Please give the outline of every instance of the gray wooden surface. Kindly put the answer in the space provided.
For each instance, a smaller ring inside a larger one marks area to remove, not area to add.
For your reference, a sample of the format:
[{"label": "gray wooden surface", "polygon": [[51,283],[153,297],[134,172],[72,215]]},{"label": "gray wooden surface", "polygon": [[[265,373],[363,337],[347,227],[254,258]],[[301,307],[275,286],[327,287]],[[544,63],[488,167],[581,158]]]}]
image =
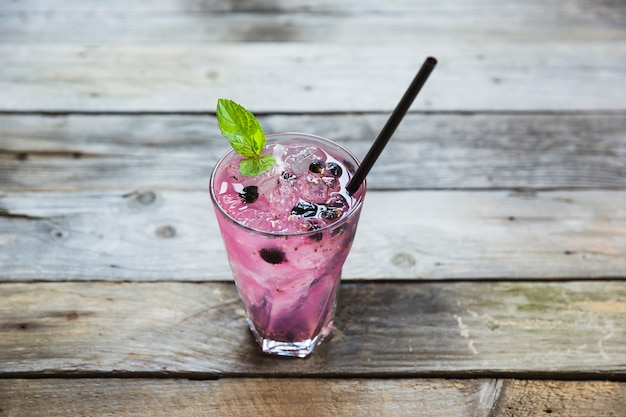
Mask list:
[{"label": "gray wooden surface", "polygon": [[[312,414],[322,416],[625,416],[626,399],[626,4],[619,1],[374,0],[287,0],[261,1],[175,0],[94,2],[22,0],[0,2],[0,416],[164,415],[275,416]],[[344,270],[335,333],[306,360],[282,360],[261,355],[248,331],[227,264],[207,192],[209,171],[228,145],[217,130],[214,112],[217,97],[234,98],[256,113],[267,131],[304,131],[335,139],[362,158],[425,57],[433,54],[440,62],[368,178],[369,190],[356,240]]]},{"label": "gray wooden surface", "polygon": [[345,283],[340,291],[335,334],[305,360],[280,360],[262,355],[247,329],[243,310],[232,283],[121,283],[85,282],[3,284],[4,299],[0,328],[3,371],[14,376],[29,377],[40,375],[68,374],[77,376],[147,374],[208,378],[251,375],[260,376],[413,376],[418,375],[456,377],[490,375],[530,378],[590,377],[611,379],[626,372],[626,321],[626,288],[621,281],[563,283],[500,282],[496,283]]},{"label": "gray wooden surface", "polygon": [[120,2],[89,7],[75,1],[56,4],[35,1],[5,5],[2,21],[0,87],[4,93],[0,111],[212,111],[217,97],[225,96],[244,102],[256,111],[387,111],[394,106],[425,56],[435,54],[441,63],[414,109],[451,110],[624,110],[626,98],[618,86],[626,84],[624,6],[619,2],[571,0],[552,5],[536,0],[528,2],[483,0],[432,2],[428,1],[366,2],[334,3],[278,0],[273,2],[171,1],[139,6]]},{"label": "gray wooden surface", "polygon": [[[626,139],[623,133],[626,129],[626,116],[618,112],[549,113],[427,113],[412,113],[405,117],[388,147],[368,176],[368,189],[373,190],[406,189],[529,189],[625,188],[626,184]],[[211,168],[229,146],[219,133],[215,118],[207,115],[78,115],[0,114],[0,135],[5,141],[0,168],[4,191],[28,191],[118,189],[133,190],[138,188],[206,190]],[[349,148],[357,157],[363,158],[389,114],[276,115],[258,116],[267,132],[304,131],[334,139]]]},{"label": "gray wooden surface", "polygon": [[[100,415],[104,410],[111,415],[137,416],[208,416],[247,417],[253,415],[287,417],[312,413],[317,416],[407,416],[426,415],[435,417],[464,416],[537,416],[552,415],[574,417],[589,417],[605,410],[607,416],[619,416],[626,403],[626,390],[624,384],[604,381],[533,381],[478,379],[467,380],[429,379],[320,379],[266,378],[261,385],[257,379],[240,378],[198,381],[162,379],[48,379],[32,380],[28,379],[0,380],[0,389],[8,395],[0,398],[0,409],[8,410],[4,415],[12,417],[40,416],[40,410],[45,409],[48,417],[64,417],[68,415]],[[302,404],[303,392],[307,397],[306,405]]]},{"label": "gray wooden surface", "polygon": [[[353,249],[345,265],[343,276],[345,280],[366,279],[522,279],[623,278],[626,264],[626,190],[542,191],[464,191],[436,191],[372,191],[367,195]],[[0,272],[0,279],[11,281],[44,280],[96,280],[185,281],[230,280],[231,276],[208,191],[161,191],[128,189],[115,191],[47,192],[12,192],[0,196],[0,223],[7,246],[0,254],[0,261],[5,267]],[[388,216],[390,210],[403,211],[407,207],[410,215]]]}]

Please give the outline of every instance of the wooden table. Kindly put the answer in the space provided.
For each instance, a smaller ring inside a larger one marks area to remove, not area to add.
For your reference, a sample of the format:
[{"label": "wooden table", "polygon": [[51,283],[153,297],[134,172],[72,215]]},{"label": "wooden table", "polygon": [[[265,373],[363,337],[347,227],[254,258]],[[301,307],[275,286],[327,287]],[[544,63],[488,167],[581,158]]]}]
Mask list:
[{"label": "wooden table", "polygon": [[[222,1],[178,0],[84,2],[23,0],[0,2],[0,416],[300,416],[626,416],[626,3],[619,1],[462,0],[332,1],[328,0]],[[217,97],[232,98],[257,113],[266,131],[302,130],[337,140],[362,158],[425,57],[437,56],[439,64],[369,177],[369,190],[353,250],[345,266],[334,335],[305,360],[263,356],[249,333],[225,256],[207,190],[209,171],[228,146],[217,129],[214,111]]]}]

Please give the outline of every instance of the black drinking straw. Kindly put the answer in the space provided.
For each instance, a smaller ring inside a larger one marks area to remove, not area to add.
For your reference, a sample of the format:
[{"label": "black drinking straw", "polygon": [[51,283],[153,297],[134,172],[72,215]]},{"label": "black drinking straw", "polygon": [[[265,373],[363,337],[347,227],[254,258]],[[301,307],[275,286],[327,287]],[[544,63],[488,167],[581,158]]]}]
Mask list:
[{"label": "black drinking straw", "polygon": [[355,173],[354,177],[351,179],[346,188],[348,193],[351,195],[357,191],[372,167],[398,126],[437,63],[436,59],[432,57],[428,57],[425,61],[380,133]]}]

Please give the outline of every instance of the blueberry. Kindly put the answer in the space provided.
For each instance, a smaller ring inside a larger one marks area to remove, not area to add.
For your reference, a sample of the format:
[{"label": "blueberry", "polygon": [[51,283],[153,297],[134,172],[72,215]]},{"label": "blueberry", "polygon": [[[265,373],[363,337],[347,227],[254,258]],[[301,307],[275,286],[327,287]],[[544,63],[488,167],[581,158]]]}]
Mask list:
[{"label": "blueberry", "polygon": [[258,196],[258,187],[253,185],[249,186],[244,187],[242,193],[238,193],[243,202],[250,204],[253,203],[257,200]]},{"label": "blueberry", "polygon": [[314,172],[312,173],[317,173],[319,174],[323,172],[324,168],[324,163],[321,161],[314,161],[316,162],[312,162],[309,166],[309,171]]},{"label": "blueberry", "polygon": [[269,263],[274,264],[279,264],[285,261],[285,254],[281,249],[275,248],[264,248],[260,250],[260,255],[262,259]]},{"label": "blueberry", "polygon": [[337,178],[341,176],[343,171],[340,165],[334,162],[330,162],[326,164],[326,170],[330,172],[333,177]]},{"label": "blueberry", "polygon": [[308,202],[304,201],[300,201],[292,208],[291,213],[292,215],[296,215],[304,217],[313,217],[317,215],[318,209],[318,205]]}]

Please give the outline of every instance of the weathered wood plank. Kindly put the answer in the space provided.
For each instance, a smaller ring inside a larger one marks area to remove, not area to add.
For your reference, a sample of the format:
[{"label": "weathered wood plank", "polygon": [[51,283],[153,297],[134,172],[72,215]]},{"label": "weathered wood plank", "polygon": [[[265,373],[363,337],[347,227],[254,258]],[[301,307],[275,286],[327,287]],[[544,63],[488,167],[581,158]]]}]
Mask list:
[{"label": "weathered wood plank", "polygon": [[[626,113],[588,113],[542,114],[408,114],[368,177],[369,189],[509,188],[626,188]],[[114,187],[121,183],[133,188],[206,190],[211,168],[228,147],[212,115],[6,115],[0,115],[0,189],[4,191],[33,190],[93,190]],[[260,115],[259,119],[267,132],[288,131],[304,131],[335,139],[362,158],[387,119],[388,114],[340,114],[336,115]]]},{"label": "weathered wood plank", "polygon": [[[383,3],[372,0],[347,0],[340,2],[329,0],[276,0],[269,2],[254,0],[245,2],[228,0],[219,1],[190,0],[182,2],[178,0],[154,0],[149,4],[119,0],[113,0],[100,4],[88,4],[81,0],[57,0],[54,5],[38,0],[20,0],[0,3],[0,11],[37,12],[71,11],[80,12],[91,11],[95,13],[124,12],[155,13],[181,11],[198,12],[249,13],[301,13],[299,12],[358,14],[414,12],[431,10],[442,12],[466,12],[471,9],[484,14],[490,11],[503,14],[503,17],[514,12],[536,13],[536,17],[556,14],[557,6],[550,4],[544,4],[537,0],[529,0],[523,3],[511,2],[500,2],[496,0],[442,0],[436,4],[423,0],[393,0]],[[562,17],[591,12],[595,9],[603,11],[590,18],[608,17],[606,9],[618,13],[624,9],[623,4],[591,0],[579,3],[574,0],[562,0]],[[538,14],[543,9],[545,14]]]},{"label": "weathered wood plank", "polygon": [[213,111],[217,97],[230,97],[257,112],[358,111],[389,111],[393,109],[426,56],[435,54],[440,63],[413,107],[424,110],[622,110],[626,108],[626,97],[618,86],[626,85],[626,41],[607,41],[509,42],[498,40],[479,42],[460,38],[448,41],[435,39],[431,42],[392,45],[381,43],[356,47],[352,44],[322,43],[239,43],[163,45],[0,44],[0,111]]},{"label": "weathered wood plank", "polygon": [[[344,279],[426,278],[431,279],[513,279],[624,278],[626,269],[626,191],[599,191],[519,192],[469,192],[465,191],[373,192],[368,194],[354,246],[344,268]],[[226,280],[231,278],[208,192],[128,191],[65,193],[13,193],[0,195],[0,281],[37,280]],[[389,215],[391,209],[398,214]]]},{"label": "weathered wood plank", "polygon": [[503,386],[496,404],[486,416],[514,417],[519,416],[543,416],[547,415],[567,417],[586,416],[611,416],[618,417],[624,413],[626,401],[626,384],[610,382],[570,381],[530,381],[508,380],[503,382]]},{"label": "weathered wood plank", "polygon": [[[33,416],[64,417],[78,415],[97,415],[105,411],[111,415],[136,416],[213,416],[228,417],[271,416],[275,417],[300,415],[329,416],[408,416],[423,415],[424,411],[430,416],[487,416],[485,405],[491,405],[503,382],[488,380],[384,380],[270,379],[249,379],[244,378],[205,381],[125,379],[35,380],[0,380],[0,417],[26,417]],[[605,405],[604,410],[611,410],[620,402],[615,400]],[[605,383],[611,389],[622,390],[621,384]],[[557,391],[568,394],[567,385]],[[598,383],[587,383],[584,387],[593,387]]]},{"label": "weathered wood plank", "polygon": [[56,1],[52,4],[39,1],[4,2],[0,5],[0,43],[47,42],[102,43],[162,43],[250,42],[267,41],[290,42],[325,41],[335,43],[350,42],[359,43],[370,42],[411,43],[431,42],[433,38],[485,40],[490,39],[504,39],[511,41],[543,42],[547,39],[584,40],[624,40],[626,8],[621,2],[567,0],[556,3],[546,3],[541,1],[509,2],[480,0],[414,1],[287,1],[176,1],[150,2],[150,6],[117,1],[95,6],[78,1]]},{"label": "weathered wood plank", "polygon": [[623,378],[626,374],[626,320],[626,287],[622,281],[579,281],[558,283],[501,282],[487,283],[355,283],[342,285],[339,297],[335,334],[305,360],[285,360],[263,355],[251,336],[244,319],[242,306],[232,283],[121,283],[87,282],[0,284],[0,373],[3,377],[52,376],[139,376],[143,375],[204,378],[235,376],[430,376],[451,377],[486,376],[490,377]]},{"label": "weathered wood plank", "polygon": [[248,417],[252,415],[282,417],[291,417],[302,412],[302,397],[306,398],[307,413],[321,417],[383,416],[480,417],[529,416],[547,415],[565,417],[619,416],[626,406],[626,384],[617,382],[573,381],[459,380],[411,379],[394,380],[364,379],[335,380],[329,379],[252,379],[243,378],[204,381],[131,379],[88,379],[0,380],[0,417],[39,417],[44,414],[50,417],[66,417],[72,415],[96,415],[104,410],[111,415],[138,416],[148,415],[174,417],[193,416]]}]

